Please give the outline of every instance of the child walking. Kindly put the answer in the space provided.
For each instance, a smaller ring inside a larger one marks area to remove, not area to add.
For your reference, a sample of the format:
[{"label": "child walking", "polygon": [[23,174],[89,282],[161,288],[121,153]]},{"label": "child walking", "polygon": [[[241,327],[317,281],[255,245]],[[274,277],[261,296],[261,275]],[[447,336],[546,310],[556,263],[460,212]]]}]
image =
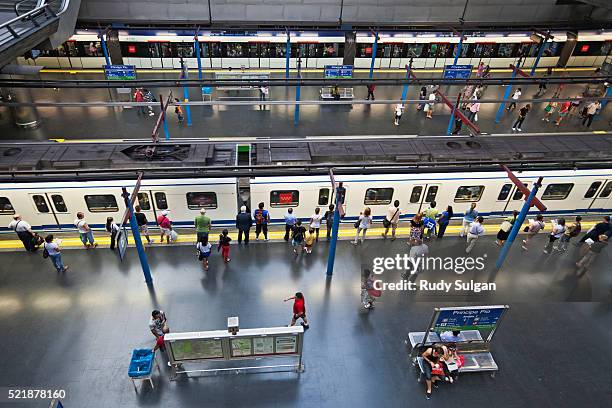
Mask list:
[{"label": "child walking", "polygon": [[227,229],[223,229],[223,230],[219,237],[218,251],[221,250],[221,253],[225,263],[229,263],[231,259],[229,258],[230,250],[230,245],[231,237],[229,237]]}]

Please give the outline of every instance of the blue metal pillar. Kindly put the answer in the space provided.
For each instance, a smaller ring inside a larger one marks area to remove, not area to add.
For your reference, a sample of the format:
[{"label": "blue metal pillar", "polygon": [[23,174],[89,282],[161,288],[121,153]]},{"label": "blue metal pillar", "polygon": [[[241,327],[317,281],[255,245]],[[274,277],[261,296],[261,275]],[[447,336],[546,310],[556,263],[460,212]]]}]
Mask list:
[{"label": "blue metal pillar", "polygon": [[201,80],[203,79],[201,56],[200,46],[197,35],[194,39],[194,44],[195,52],[197,60],[198,72],[198,79]]},{"label": "blue metal pillar", "polygon": [[111,61],[110,60],[106,43],[104,36],[104,34],[100,34],[99,37],[101,41],[101,43],[103,54],[105,59],[106,65],[111,65]]},{"label": "blue metal pillar", "polygon": [[164,112],[163,125],[164,129],[165,139],[168,140],[170,139],[169,131],[166,119],[166,116]]},{"label": "blue metal pillar", "polygon": [[518,65],[520,64],[520,60],[519,58],[519,64],[515,67],[513,67],[513,70],[510,82],[506,87],[505,93],[504,94],[503,101],[500,105],[497,112],[495,119],[495,123],[499,123],[503,114],[503,109],[504,111],[505,104],[509,98],[512,87],[512,82],[513,80],[516,76],[518,68]]},{"label": "blue metal pillar", "polygon": [[[407,98],[407,93],[409,84],[410,83],[406,82],[403,87],[402,91],[402,95],[401,100],[404,102]],[[412,62],[411,60],[410,64],[405,66],[406,70],[406,80],[408,81],[410,78],[411,68]]]},{"label": "blue metal pillar", "polygon": [[335,192],[336,196],[333,223],[329,249],[327,269],[327,275],[332,276],[334,267],[336,248],[337,244],[340,221],[340,212],[341,200],[340,187],[337,187]]},{"label": "blue metal pillar", "polygon": [[373,78],[373,74],[377,49],[377,45],[379,37],[378,36],[378,32],[375,33],[375,38],[372,49],[372,53],[371,64],[369,74],[369,78],[371,79]]},{"label": "blue metal pillar", "polygon": [[[183,59],[181,57],[181,64],[182,72],[181,79],[187,80],[188,78],[188,69]],[[184,105],[186,114],[187,124],[188,127],[192,126],[190,107],[189,105]],[[184,86],[183,89],[184,102],[189,102],[188,86]],[[167,126],[165,119],[165,115],[164,118],[164,126]]]},{"label": "blue metal pillar", "polygon": [[[294,125],[297,126],[299,122],[300,106],[300,105],[296,103],[294,113]],[[298,82],[301,78],[301,57],[298,57],[297,74],[297,76]],[[296,87],[296,102],[300,102],[300,98],[301,88],[300,83],[299,81]]]},{"label": "blue metal pillar", "polygon": [[[604,98],[608,98],[612,97],[612,83],[611,85],[607,87],[607,89]],[[601,104],[600,115],[601,113],[607,104],[608,102],[609,101],[604,99],[600,102]]]},{"label": "blue metal pillar", "polygon": [[289,79],[290,59],[291,50],[290,35],[289,31],[287,31],[286,51],[286,62],[285,73],[286,79]]},{"label": "blue metal pillar", "polygon": [[464,37],[462,32],[460,35],[460,40],[458,44],[457,51],[456,55],[455,56],[453,64],[456,65],[457,65],[458,61],[459,56],[460,57],[462,49],[462,45]]},{"label": "blue metal pillar", "polygon": [[123,187],[123,195],[126,205],[129,209],[130,215],[130,226],[133,236],[136,247],[146,283],[151,284],[153,280],[143,244],[142,241],[139,230],[129,193],[127,192],[127,188]]},{"label": "blue metal pillar", "polygon": [[541,44],[535,61],[530,73],[531,76],[534,76],[537,67],[545,49],[547,44],[548,37],[544,37],[543,40],[542,44]]},{"label": "blue metal pillar", "polygon": [[496,263],[496,268],[500,269],[503,264],[506,257],[522,225],[525,220],[534,198],[538,190],[541,186],[542,181],[543,177],[540,177],[537,182],[533,185],[532,189],[519,214],[515,222],[514,223],[510,233],[500,252],[500,254]]}]

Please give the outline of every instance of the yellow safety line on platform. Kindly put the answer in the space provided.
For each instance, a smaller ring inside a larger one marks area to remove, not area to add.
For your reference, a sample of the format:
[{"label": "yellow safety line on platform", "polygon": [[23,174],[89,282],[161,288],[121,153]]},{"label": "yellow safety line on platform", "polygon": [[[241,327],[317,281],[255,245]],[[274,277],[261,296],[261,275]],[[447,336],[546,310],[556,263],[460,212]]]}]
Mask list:
[{"label": "yellow safety line on platform", "polygon": [[[104,69],[60,69],[50,68],[48,69],[41,69],[39,73],[64,73],[76,75],[77,74],[104,74]],[[159,74],[180,72],[180,68],[159,69],[137,68],[138,74]],[[559,72],[569,72],[594,71],[594,67],[574,67],[572,68],[555,68],[554,71]],[[284,73],[285,69],[260,69],[248,69],[244,72],[256,73],[258,72],[267,73]],[[386,73],[406,73],[405,69],[383,69],[379,68],[375,71]],[[444,69],[415,69],[416,72],[425,73],[442,73]],[[206,73],[227,73],[231,71],[225,69],[203,69],[202,71]],[[310,69],[306,68],[301,70],[302,73],[322,73],[325,69]],[[513,71],[507,68],[499,68],[490,70],[494,73],[510,73]],[[354,69],[354,72],[369,72],[369,69]],[[546,72],[548,68],[538,68],[535,72]],[[188,71],[195,73],[199,71],[193,68]],[[235,69],[231,72],[243,72],[239,69]],[[289,71],[296,71],[296,69],[292,69]]]},{"label": "yellow safety line on platform", "polygon": [[[6,240],[0,240],[0,250],[23,250],[23,243],[17,239],[8,239]],[[64,238],[59,236],[57,238],[62,239],[61,248],[84,248],[78,236],[73,236]],[[106,247],[110,245],[110,238],[107,233],[100,231],[94,231],[95,241],[102,247]],[[179,234],[177,242],[178,244],[196,243],[196,234]],[[374,227],[367,230],[367,239],[373,239],[380,238],[385,228]],[[350,239],[354,239],[356,230],[352,228],[342,228],[339,232],[339,238]],[[282,241],[284,237],[285,231],[283,230],[268,231],[268,238],[273,241]],[[398,239],[402,239],[406,240],[410,231],[409,227],[399,227],[396,232]],[[462,228],[458,225],[448,226],[445,235],[449,235],[457,236]],[[495,235],[499,230],[499,226],[497,223],[493,225],[485,225],[485,231],[487,235]],[[156,241],[152,246],[160,246],[159,240],[160,234],[155,231],[150,231],[150,237]],[[582,223],[583,232],[595,225],[595,222],[587,222]],[[217,235],[220,231],[215,230],[210,235],[211,242],[217,242]],[[235,244],[237,241],[237,232],[233,231],[229,234]],[[324,242],[326,230],[322,228],[320,237]],[[252,231],[250,235],[250,240],[255,242],[255,235]],[[523,225],[520,230],[522,231]]]}]

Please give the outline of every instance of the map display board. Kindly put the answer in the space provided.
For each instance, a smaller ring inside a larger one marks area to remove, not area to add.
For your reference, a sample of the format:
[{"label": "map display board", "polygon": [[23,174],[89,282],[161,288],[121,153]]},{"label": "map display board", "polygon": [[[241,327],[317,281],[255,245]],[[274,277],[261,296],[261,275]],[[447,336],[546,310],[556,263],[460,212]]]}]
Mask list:
[{"label": "map display board", "polygon": [[253,349],[252,345],[251,338],[230,338],[231,346],[232,357],[249,356],[253,354]]},{"label": "map display board", "polygon": [[297,353],[297,336],[275,336],[276,353],[280,354]]},{"label": "map display board", "polygon": [[104,65],[105,74],[106,80],[136,80],[136,71],[134,65]]},{"label": "map display board", "polygon": [[170,342],[170,347],[175,361],[203,359],[223,358],[222,339],[190,339],[188,340],[175,340]]},{"label": "map display board", "polygon": [[254,337],[253,340],[253,350],[255,355],[261,355],[274,354],[274,337]]},{"label": "map display board", "polygon": [[447,79],[461,78],[462,79],[469,79],[471,75],[472,65],[445,65],[444,74],[444,78]]},{"label": "map display board", "polygon": [[325,78],[337,79],[352,78],[353,72],[353,65],[325,65],[324,70]]},{"label": "map display board", "polygon": [[481,307],[451,309],[443,309],[438,312],[438,316],[434,325],[435,332],[458,330],[489,330],[494,328],[503,314],[507,309],[502,306],[493,307],[489,306],[483,306]]}]

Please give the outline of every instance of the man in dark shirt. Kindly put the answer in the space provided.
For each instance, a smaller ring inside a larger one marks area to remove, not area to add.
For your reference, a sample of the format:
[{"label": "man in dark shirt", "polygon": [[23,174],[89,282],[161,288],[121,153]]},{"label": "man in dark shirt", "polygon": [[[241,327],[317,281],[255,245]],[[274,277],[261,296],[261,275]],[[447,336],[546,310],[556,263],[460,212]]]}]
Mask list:
[{"label": "man in dark shirt", "polygon": [[577,245],[584,243],[589,238],[594,241],[598,241],[600,235],[607,235],[611,228],[610,221],[610,216],[604,216],[603,221],[598,223],[581,238]]},{"label": "man in dark shirt", "polygon": [[247,206],[242,206],[239,213],[236,217],[236,227],[238,230],[238,243],[241,244],[243,235],[244,235],[244,241],[247,245],[249,241],[249,235],[250,229],[253,224],[253,220],[251,214],[247,210]]},{"label": "man in dark shirt", "polygon": [[330,240],[331,232],[333,224],[334,214],[335,205],[330,203],[329,208],[325,213],[323,217],[326,223],[327,230],[327,234],[326,236],[328,241]]},{"label": "man in dark shirt", "polygon": [[141,212],[141,208],[138,204],[134,207],[135,211],[135,216],[139,230],[142,236],[143,234],[147,240],[148,244],[150,244],[154,242],[149,236],[147,224],[148,224],[148,222],[145,214]]}]

